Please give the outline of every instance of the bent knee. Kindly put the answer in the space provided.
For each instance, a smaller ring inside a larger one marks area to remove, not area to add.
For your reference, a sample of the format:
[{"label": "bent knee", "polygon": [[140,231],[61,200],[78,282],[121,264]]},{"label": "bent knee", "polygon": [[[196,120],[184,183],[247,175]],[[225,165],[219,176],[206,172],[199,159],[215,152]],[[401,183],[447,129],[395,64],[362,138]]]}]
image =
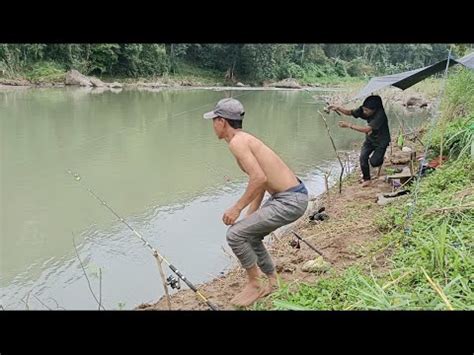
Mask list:
[{"label": "bent knee", "polygon": [[372,159],[371,158],[370,163],[373,167],[378,167],[382,165],[383,164],[384,158],[383,157],[381,158]]}]

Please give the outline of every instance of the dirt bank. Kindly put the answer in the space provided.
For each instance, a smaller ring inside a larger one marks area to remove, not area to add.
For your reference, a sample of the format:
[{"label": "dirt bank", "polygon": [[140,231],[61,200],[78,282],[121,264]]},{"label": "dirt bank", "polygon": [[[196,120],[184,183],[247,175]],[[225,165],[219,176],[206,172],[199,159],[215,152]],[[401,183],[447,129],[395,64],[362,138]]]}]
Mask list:
[{"label": "dirt bank", "polygon": [[[368,258],[375,258],[375,264],[382,268],[386,267],[384,254],[375,256],[367,252],[367,247],[381,235],[375,224],[377,212],[381,211],[377,201],[377,194],[381,192],[391,192],[392,188],[386,181],[385,169],[404,154],[394,145],[392,150],[388,149],[380,177],[374,179],[371,187],[362,188],[358,181],[360,173],[358,168],[344,181],[342,194],[338,194],[336,187],[330,190],[329,195],[323,194],[310,202],[307,212],[291,229],[267,237],[266,243],[275,262],[280,278],[287,282],[294,282],[301,281],[310,282],[325,276],[301,271],[303,264],[308,261],[317,257],[316,253],[302,242],[300,249],[293,248],[289,243],[294,239],[290,230],[294,230],[323,253],[335,271],[339,272],[354,264]],[[245,283],[245,273],[234,257],[234,267],[225,275],[217,277],[210,281],[199,286],[200,291],[204,294],[222,310],[230,310],[235,309],[229,302]],[[172,295],[172,310],[206,310],[207,306],[199,299],[193,291],[186,289]],[[326,208],[326,212],[330,217],[327,221],[317,222],[309,221],[308,215],[323,206]],[[141,304],[135,309],[150,310],[167,310],[166,298],[162,298],[153,304]],[[270,302],[267,297],[263,302]]]}]

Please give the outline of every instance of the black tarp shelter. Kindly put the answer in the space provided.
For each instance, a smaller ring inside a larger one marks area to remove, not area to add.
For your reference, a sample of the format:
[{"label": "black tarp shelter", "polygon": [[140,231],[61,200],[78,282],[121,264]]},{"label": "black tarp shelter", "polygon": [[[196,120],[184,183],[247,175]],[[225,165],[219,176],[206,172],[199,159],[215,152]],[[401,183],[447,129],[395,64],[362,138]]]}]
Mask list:
[{"label": "black tarp shelter", "polygon": [[[358,99],[367,96],[376,91],[391,85],[404,90],[432,75],[445,70],[448,59],[446,59],[429,66],[405,72],[396,74],[372,78],[366,86],[362,89],[359,92],[353,99]],[[466,67],[474,70],[474,52],[459,59],[449,58],[449,66],[460,64]]]}]

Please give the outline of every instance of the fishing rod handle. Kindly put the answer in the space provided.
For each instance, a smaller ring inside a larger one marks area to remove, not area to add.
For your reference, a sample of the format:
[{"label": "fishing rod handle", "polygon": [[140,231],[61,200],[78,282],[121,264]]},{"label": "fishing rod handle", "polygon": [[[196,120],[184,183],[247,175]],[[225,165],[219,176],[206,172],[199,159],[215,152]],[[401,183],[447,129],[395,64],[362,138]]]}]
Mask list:
[{"label": "fishing rod handle", "polygon": [[210,308],[210,309],[214,311],[218,311],[219,309],[214,304],[209,301],[206,301],[206,303]]},{"label": "fishing rod handle", "polygon": [[198,292],[197,288],[188,280],[187,279],[174,265],[170,264],[169,267],[183,282],[185,282],[188,287],[195,292]]}]

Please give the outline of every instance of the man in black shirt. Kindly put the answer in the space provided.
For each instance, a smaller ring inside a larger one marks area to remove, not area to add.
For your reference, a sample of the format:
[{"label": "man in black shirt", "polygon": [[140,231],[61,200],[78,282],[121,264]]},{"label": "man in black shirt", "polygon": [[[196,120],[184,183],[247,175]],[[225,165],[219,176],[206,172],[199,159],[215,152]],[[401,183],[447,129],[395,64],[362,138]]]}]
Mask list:
[{"label": "man in black shirt", "polygon": [[334,105],[329,106],[328,108],[340,113],[357,118],[363,119],[367,121],[368,126],[357,126],[345,121],[339,121],[339,126],[343,128],[349,128],[367,134],[361,150],[360,159],[360,165],[363,176],[363,182],[362,187],[370,186],[370,170],[369,163],[374,167],[378,167],[382,165],[384,160],[384,156],[387,148],[390,143],[390,135],[387,117],[383,107],[381,97],[377,95],[373,95],[366,98],[363,103],[359,108],[351,110]]}]

